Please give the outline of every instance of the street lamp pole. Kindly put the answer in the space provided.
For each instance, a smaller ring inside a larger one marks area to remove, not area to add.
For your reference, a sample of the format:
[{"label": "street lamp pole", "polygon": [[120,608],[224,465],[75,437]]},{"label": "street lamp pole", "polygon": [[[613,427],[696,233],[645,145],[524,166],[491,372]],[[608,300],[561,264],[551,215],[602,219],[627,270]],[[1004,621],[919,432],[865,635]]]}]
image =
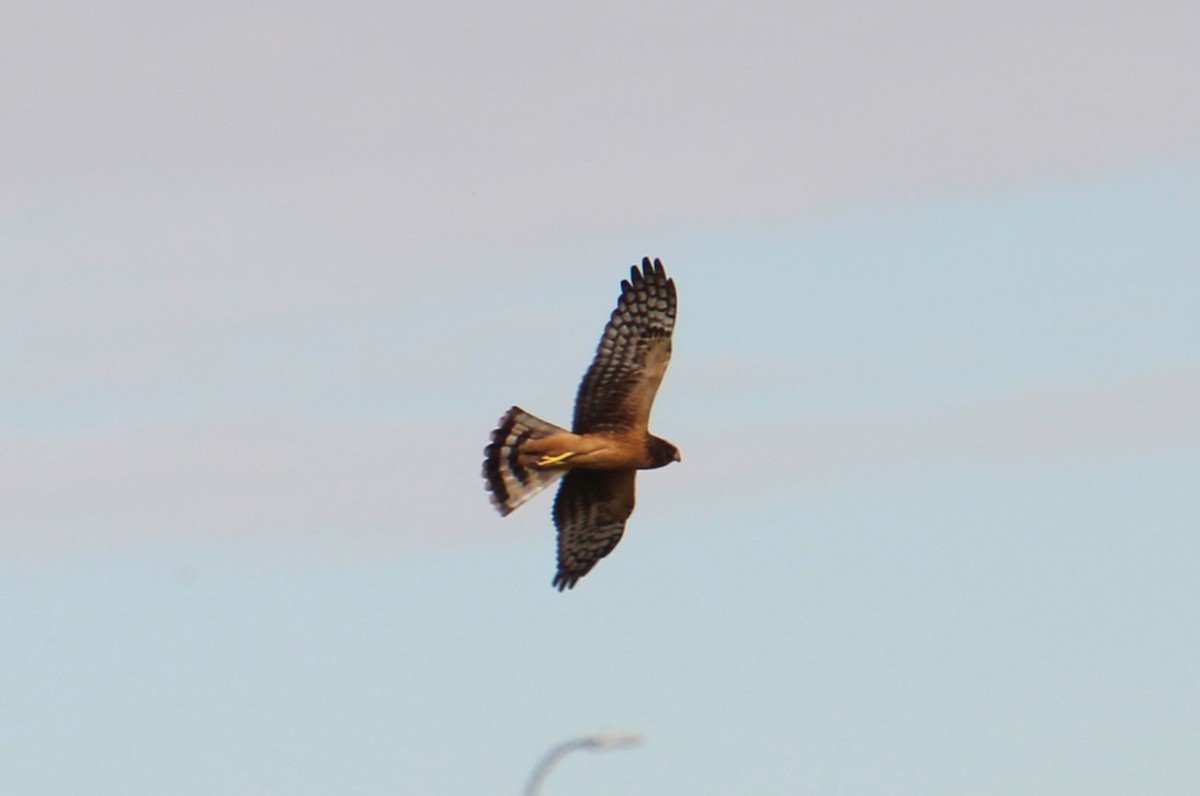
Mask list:
[{"label": "street lamp pole", "polygon": [[525,796],[537,796],[544,780],[555,764],[565,755],[578,749],[588,749],[594,751],[634,747],[640,745],[642,739],[638,734],[603,734],[578,738],[564,742],[550,749],[543,757],[532,773],[525,790]]}]

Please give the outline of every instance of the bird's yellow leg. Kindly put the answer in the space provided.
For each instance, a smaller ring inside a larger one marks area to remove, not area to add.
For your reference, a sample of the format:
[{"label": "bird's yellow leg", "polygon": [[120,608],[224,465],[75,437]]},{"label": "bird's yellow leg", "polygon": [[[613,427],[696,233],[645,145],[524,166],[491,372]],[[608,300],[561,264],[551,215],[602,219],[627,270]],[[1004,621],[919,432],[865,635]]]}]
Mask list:
[{"label": "bird's yellow leg", "polygon": [[543,456],[536,462],[536,466],[540,468],[547,468],[560,465],[568,459],[575,455],[574,451],[567,452],[553,456],[547,455]]}]

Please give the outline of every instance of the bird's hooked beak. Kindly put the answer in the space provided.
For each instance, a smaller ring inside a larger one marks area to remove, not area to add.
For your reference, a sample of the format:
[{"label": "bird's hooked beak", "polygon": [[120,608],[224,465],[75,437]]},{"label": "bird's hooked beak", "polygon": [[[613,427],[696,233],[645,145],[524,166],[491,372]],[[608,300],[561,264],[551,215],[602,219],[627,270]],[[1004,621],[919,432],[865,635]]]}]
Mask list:
[{"label": "bird's hooked beak", "polygon": [[676,448],[673,459],[676,462],[682,462],[681,453]]}]

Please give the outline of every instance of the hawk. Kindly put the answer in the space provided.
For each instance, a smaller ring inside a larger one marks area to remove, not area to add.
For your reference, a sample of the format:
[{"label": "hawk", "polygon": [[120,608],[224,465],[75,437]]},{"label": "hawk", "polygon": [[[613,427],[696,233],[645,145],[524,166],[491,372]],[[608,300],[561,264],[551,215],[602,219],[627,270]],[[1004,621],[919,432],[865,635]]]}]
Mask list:
[{"label": "hawk", "polygon": [[652,404],[669,362],[677,302],[674,281],[668,278],[660,260],[644,258],[640,269],[633,265],[630,278],[621,282],[621,294],[600,341],[597,352],[578,389],[571,431],[535,417],[515,405],[504,414],[485,449],[483,476],[495,507],[505,517],[540,491],[562,479],[552,510],[557,531],[558,571],[552,583],[560,592],[573,586],[618,544],[635,503],[636,470],[658,468],[682,459],[675,445],[647,431]]}]

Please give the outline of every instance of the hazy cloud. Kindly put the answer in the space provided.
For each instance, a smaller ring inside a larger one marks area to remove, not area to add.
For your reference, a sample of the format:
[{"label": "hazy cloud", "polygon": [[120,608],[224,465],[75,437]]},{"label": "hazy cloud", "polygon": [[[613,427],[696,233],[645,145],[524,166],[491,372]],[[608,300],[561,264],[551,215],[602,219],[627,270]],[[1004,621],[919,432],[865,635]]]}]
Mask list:
[{"label": "hazy cloud", "polygon": [[[468,443],[463,429],[392,424],[339,428],[320,423],[262,418],[254,421],[123,428],[117,431],[66,435],[57,439],[30,439],[6,434],[0,455],[0,524],[7,549],[41,551],[92,549],[162,538],[280,541],[299,555],[331,555],[404,550],[419,545],[453,544],[482,537],[482,520],[492,520],[479,472],[485,430],[473,429]],[[462,495],[469,490],[478,500],[465,505]]]},{"label": "hazy cloud", "polygon": [[[241,237],[290,238],[314,252],[362,255],[354,238],[389,252],[461,246],[464,240],[519,240],[640,223],[668,224],[782,217],[855,196],[967,188],[1084,171],[1126,161],[1193,153],[1200,144],[1200,109],[1192,99],[1200,57],[1189,34],[1200,21],[1200,10],[1182,3],[958,3],[740,4],[620,3],[570,10],[543,1],[501,7],[467,3],[216,4],[188,7],[66,3],[8,4],[5,16],[3,207],[173,207],[218,245],[225,229]],[[335,242],[319,231],[342,229]]]},{"label": "hazy cloud", "polygon": [[[547,525],[548,501],[524,514],[529,523],[495,524],[478,472],[488,428],[451,424],[384,423],[337,427],[324,423],[261,418],[255,421],[149,427],[35,440],[9,435],[0,453],[0,523],[8,549],[41,551],[102,547],[164,536],[281,540],[299,555],[346,555],[519,537],[519,530]],[[765,493],[791,501],[797,494],[841,488],[849,483],[937,468],[1044,467],[1049,471],[1084,462],[1200,449],[1200,370],[1151,373],[1115,384],[1019,392],[946,410],[797,418],[775,413],[735,423],[724,417],[710,424],[672,422],[684,445],[686,474],[655,475],[657,493],[705,501],[714,489],[726,490],[725,510],[737,510],[740,500],[757,506]]]},{"label": "hazy cloud", "polygon": [[[404,545],[469,534],[489,509],[482,493],[468,506],[488,425],[510,402],[554,393],[561,407],[528,407],[560,421],[616,288],[608,254],[559,264],[523,253],[622,232],[660,241],[668,231],[780,223],[857,198],[940,194],[1057,177],[1200,152],[1200,107],[1194,98],[1200,55],[1191,38],[1200,10],[1184,3],[769,4],[619,3],[571,10],[548,2],[507,5],[436,3],[103,5],[8,2],[0,12],[0,264],[0,435],[0,522],[7,544],[104,544],[162,533],[279,533]],[[845,415],[772,404],[753,440],[712,437],[702,409],[680,414],[690,478],[718,480],[718,461],[773,483],[921,460],[981,459],[1165,445],[1196,432],[1177,396],[1196,397],[1193,375],[1071,394],[1008,391],[994,405]],[[694,361],[672,371],[679,390],[711,391],[734,411],[755,406],[753,390],[721,390],[720,382],[762,383],[779,395],[797,384],[858,379],[863,393],[894,378],[857,369],[832,345],[803,352],[782,337],[786,365],[763,377],[777,350],[756,361],[739,353],[765,323],[781,329],[795,308],[789,296],[740,296],[713,259],[708,303],[699,288],[686,295]],[[828,321],[788,327],[796,338],[815,339],[815,327],[854,346],[879,330]],[[881,294],[902,283],[916,293],[944,280],[938,275],[884,279],[869,266],[858,274]],[[840,278],[813,301],[859,310],[868,293]],[[580,313],[596,319],[594,332],[527,352]],[[1038,311],[1060,319],[1063,298],[1032,278],[1014,291],[1047,295]],[[941,301],[990,301],[990,283]],[[1007,327],[997,323],[992,351],[1008,347]],[[512,373],[500,355],[534,361]],[[925,325],[939,336],[947,315]],[[919,309],[898,318],[920,326]],[[1064,343],[1048,368],[1071,353]],[[760,316],[738,311],[750,299]]]},{"label": "hazy cloud", "polygon": [[687,460],[700,484],[738,483],[739,489],[787,494],[783,490],[820,490],[863,479],[944,468],[1043,467],[1050,472],[1092,461],[1119,461],[1158,453],[1200,450],[1200,370],[1193,367],[1145,374],[1105,384],[1029,388],[949,407],[837,415],[826,413],[794,420],[772,414],[768,421],[727,425],[723,434],[696,437],[701,449]]}]

